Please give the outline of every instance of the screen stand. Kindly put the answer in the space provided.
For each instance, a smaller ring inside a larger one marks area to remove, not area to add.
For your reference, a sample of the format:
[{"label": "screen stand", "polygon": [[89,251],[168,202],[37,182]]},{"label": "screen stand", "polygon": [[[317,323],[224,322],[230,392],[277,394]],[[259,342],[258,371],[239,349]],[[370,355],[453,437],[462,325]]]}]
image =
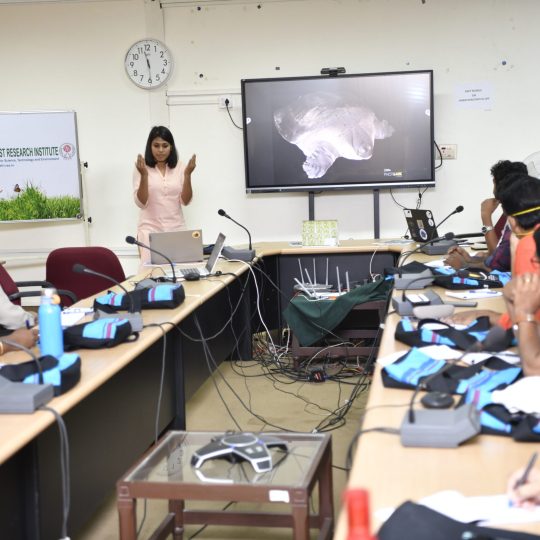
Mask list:
[{"label": "screen stand", "polygon": [[380,208],[379,201],[380,189],[373,189],[373,198],[374,220],[374,238],[379,240],[380,236]]},{"label": "screen stand", "polygon": [[314,200],[315,192],[311,191],[309,192],[308,193],[309,197],[308,202],[308,218],[311,222],[315,220],[314,213],[315,215],[314,208]]}]

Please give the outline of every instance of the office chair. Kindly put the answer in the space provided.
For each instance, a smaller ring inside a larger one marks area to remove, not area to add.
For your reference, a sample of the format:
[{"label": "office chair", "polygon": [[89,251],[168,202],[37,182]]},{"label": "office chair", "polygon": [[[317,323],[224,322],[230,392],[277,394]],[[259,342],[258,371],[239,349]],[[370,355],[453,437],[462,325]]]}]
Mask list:
[{"label": "office chair", "polygon": [[[21,305],[21,298],[28,297],[40,297],[42,288],[54,288],[53,284],[43,280],[21,281],[14,281],[8,272],[2,264],[0,264],[0,286],[4,291],[13,304]],[[57,291],[62,294],[64,298],[68,299],[70,305],[78,300],[75,294],[68,290]],[[34,290],[29,290],[21,291],[20,288],[25,288],[28,287],[34,287]]]},{"label": "office chair", "polygon": [[[90,297],[115,285],[112,281],[92,275],[83,275],[73,272],[73,265],[77,263],[81,264],[92,270],[109,276],[120,283],[126,279],[124,271],[118,258],[113,251],[107,248],[98,246],[86,246],[82,247],[68,247],[56,249],[50,252],[46,262],[46,280],[54,284],[57,289],[66,289],[74,292],[78,299]],[[62,303],[67,306],[71,305],[70,299],[61,295]]]}]

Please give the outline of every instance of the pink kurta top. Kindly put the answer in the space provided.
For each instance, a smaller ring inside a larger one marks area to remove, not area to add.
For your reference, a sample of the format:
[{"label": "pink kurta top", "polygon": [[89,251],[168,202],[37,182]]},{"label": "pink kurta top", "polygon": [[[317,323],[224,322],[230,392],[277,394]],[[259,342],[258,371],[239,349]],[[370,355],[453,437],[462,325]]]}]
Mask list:
[{"label": "pink kurta top", "polygon": [[[184,180],[184,173],[185,167],[180,161],[174,169],[166,168],[164,177],[157,167],[148,167],[148,200],[146,205],[142,204],[137,195],[141,177],[139,171],[135,168],[133,175],[133,194],[136,205],[141,209],[139,219],[137,237],[140,242],[148,244],[150,232],[165,232],[185,229],[185,221],[182,209],[184,202],[181,197]],[[146,250],[140,250],[142,264],[150,261],[150,253]]]}]

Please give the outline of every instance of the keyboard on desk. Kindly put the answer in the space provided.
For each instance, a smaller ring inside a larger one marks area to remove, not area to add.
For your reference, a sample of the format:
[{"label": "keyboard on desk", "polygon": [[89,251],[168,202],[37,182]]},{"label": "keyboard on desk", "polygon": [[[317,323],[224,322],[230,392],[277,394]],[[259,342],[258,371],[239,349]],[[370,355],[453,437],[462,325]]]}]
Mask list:
[{"label": "keyboard on desk", "polygon": [[206,268],[190,267],[183,267],[181,268],[175,268],[176,273],[180,275],[180,276],[184,276],[187,274],[195,274],[201,276],[207,276],[208,272]]}]

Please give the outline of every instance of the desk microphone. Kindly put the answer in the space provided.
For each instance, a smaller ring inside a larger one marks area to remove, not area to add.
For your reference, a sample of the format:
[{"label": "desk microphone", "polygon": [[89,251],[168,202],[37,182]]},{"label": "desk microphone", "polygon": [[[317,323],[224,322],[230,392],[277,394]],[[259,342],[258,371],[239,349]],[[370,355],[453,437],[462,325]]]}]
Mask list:
[{"label": "desk microphone", "polygon": [[133,298],[128,291],[120,282],[108,275],[93,270],[79,263],[74,264],[72,269],[74,273],[92,275],[100,277],[110,281],[120,287],[128,299],[130,305],[128,314],[116,314],[112,315],[108,314],[104,314],[98,310],[96,312],[97,318],[113,318],[126,319],[130,322],[133,332],[140,332],[143,328],[143,322],[141,313],[136,311]]},{"label": "desk microphone", "polygon": [[[14,382],[0,375],[0,413],[4,414],[21,413],[32,413],[37,409],[49,402],[54,396],[54,389],[52,384],[43,384],[43,374],[42,367],[37,357],[32,350],[12,340],[1,338],[0,342],[23,351],[29,355],[36,364],[39,384],[18,382]],[[21,366],[13,365],[12,368],[16,369]],[[10,366],[5,366],[9,369]]]},{"label": "desk microphone", "polygon": [[438,228],[447,220],[452,216],[455,214],[460,213],[464,210],[464,206],[460,205],[457,207],[438,224],[437,223],[436,228]]},{"label": "desk microphone", "polygon": [[147,245],[142,243],[137,240],[132,236],[126,236],[125,241],[129,244],[138,246],[148,250],[161,256],[170,264],[172,272],[172,282],[176,284],[177,280],[175,272],[174,265],[171,259],[164,254],[154,249]]},{"label": "desk microphone", "polygon": [[401,441],[404,446],[417,447],[453,447],[479,433],[481,428],[479,420],[479,414],[473,403],[465,404],[457,408],[448,410],[454,403],[452,395],[437,391],[428,392],[422,399],[422,403],[428,408],[415,411],[414,402],[420,390],[425,390],[434,378],[443,374],[459,362],[468,354],[474,352],[490,351],[495,352],[503,350],[508,346],[507,331],[497,325],[491,328],[482,342],[477,341],[469,347],[456,359],[447,362],[443,368],[418,382],[412,395],[408,410],[401,426]]},{"label": "desk microphone", "polygon": [[243,249],[235,249],[228,246],[223,249],[223,253],[224,257],[231,259],[236,259],[246,261],[248,262],[253,260],[255,256],[255,250],[252,249],[252,242],[251,235],[248,229],[228,215],[223,209],[219,209],[218,212],[219,215],[226,218],[230,220],[242,228],[247,232],[249,244],[247,250]]},{"label": "desk microphone", "polygon": [[[413,250],[407,253],[401,262],[399,266],[403,266],[406,260],[413,254],[419,251],[423,248],[433,243],[445,240],[449,241],[454,239],[455,237],[454,233],[450,232],[442,236],[432,239],[420,244]],[[400,278],[402,274],[400,271]]]},{"label": "desk microphone", "polygon": [[[418,302],[405,295],[410,290],[420,289],[432,283],[434,279],[432,273],[426,277],[423,272],[422,274],[411,274],[412,279],[410,278],[402,288],[402,294],[397,296],[392,296],[392,308],[401,316],[409,316],[413,315],[419,318],[430,318],[437,319],[450,316],[454,311],[454,306],[445,304],[439,295],[432,290],[427,290],[418,296]],[[419,283],[418,287],[412,287],[413,283]],[[419,297],[426,297],[422,299]]]}]

